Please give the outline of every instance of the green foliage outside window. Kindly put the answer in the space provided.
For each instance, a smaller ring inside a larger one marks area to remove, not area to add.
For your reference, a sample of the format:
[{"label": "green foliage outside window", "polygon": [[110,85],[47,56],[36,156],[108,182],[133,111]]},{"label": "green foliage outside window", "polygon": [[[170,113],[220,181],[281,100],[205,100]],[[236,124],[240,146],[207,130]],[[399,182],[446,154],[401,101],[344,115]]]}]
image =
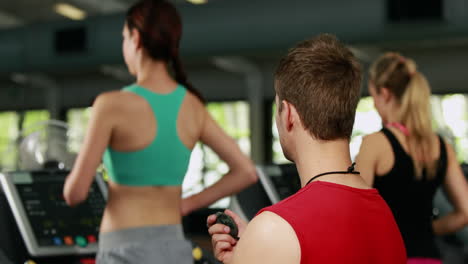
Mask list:
[{"label": "green foliage outside window", "polygon": [[38,123],[44,121],[50,120],[50,115],[49,111],[45,110],[34,110],[30,111],[26,111],[24,114],[24,119],[22,123],[22,129],[26,131],[29,129],[34,129],[33,126]]},{"label": "green foliage outside window", "polygon": [[0,115],[0,170],[13,168],[15,166],[16,158],[16,154],[15,150],[11,148],[11,145],[18,136],[19,130],[18,126],[19,116],[16,112],[1,112]]}]

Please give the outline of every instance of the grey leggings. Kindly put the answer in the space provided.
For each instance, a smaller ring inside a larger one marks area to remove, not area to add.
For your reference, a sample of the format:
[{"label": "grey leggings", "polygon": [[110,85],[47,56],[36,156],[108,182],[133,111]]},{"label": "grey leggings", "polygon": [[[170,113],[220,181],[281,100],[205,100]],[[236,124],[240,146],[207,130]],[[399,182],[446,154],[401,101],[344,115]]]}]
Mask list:
[{"label": "grey leggings", "polygon": [[101,234],[99,241],[99,251],[97,257],[97,264],[186,264],[193,263],[192,250],[191,243],[184,239],[182,225],[170,225],[166,226],[156,226],[125,229]]}]

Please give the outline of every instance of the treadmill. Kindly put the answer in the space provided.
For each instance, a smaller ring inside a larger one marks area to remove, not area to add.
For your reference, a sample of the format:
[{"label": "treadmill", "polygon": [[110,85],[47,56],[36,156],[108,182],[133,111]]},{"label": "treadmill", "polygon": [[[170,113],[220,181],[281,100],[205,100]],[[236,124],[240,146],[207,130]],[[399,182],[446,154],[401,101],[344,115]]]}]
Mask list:
[{"label": "treadmill", "polygon": [[259,210],[265,207],[270,206],[284,199],[297,192],[301,187],[299,176],[295,164],[289,163],[291,164],[278,164],[260,165],[256,167],[259,180],[253,185],[242,191],[233,197],[231,201],[230,209],[237,213],[245,220],[250,220],[257,214]]}]

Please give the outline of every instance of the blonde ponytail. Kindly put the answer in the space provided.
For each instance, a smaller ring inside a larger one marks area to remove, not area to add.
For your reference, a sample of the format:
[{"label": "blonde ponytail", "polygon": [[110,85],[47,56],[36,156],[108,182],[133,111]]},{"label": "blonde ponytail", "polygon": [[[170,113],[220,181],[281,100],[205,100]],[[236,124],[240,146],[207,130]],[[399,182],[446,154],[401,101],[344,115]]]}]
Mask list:
[{"label": "blonde ponytail", "polygon": [[415,174],[417,178],[421,178],[423,173],[423,168],[427,168],[427,176],[432,179],[436,173],[436,164],[432,157],[434,142],[432,138],[433,133],[432,129],[430,109],[430,96],[431,94],[428,82],[424,75],[416,71],[410,71],[411,78],[407,86],[406,90],[401,99],[401,103],[399,116],[401,121],[409,130],[409,135],[407,138],[410,156],[412,157],[415,168]]}]

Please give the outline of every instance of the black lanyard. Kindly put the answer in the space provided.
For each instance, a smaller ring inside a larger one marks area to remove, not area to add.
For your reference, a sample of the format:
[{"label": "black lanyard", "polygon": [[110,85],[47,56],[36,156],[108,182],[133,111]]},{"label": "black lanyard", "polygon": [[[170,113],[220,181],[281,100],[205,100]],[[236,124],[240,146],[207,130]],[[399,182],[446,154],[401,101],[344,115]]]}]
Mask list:
[{"label": "black lanyard", "polygon": [[348,167],[347,171],[334,171],[322,173],[317,175],[313,177],[307,182],[305,186],[307,185],[314,180],[322,176],[328,175],[331,174],[360,174],[360,172],[353,170],[355,169],[354,167],[356,163],[351,163],[353,164],[349,167]]}]

